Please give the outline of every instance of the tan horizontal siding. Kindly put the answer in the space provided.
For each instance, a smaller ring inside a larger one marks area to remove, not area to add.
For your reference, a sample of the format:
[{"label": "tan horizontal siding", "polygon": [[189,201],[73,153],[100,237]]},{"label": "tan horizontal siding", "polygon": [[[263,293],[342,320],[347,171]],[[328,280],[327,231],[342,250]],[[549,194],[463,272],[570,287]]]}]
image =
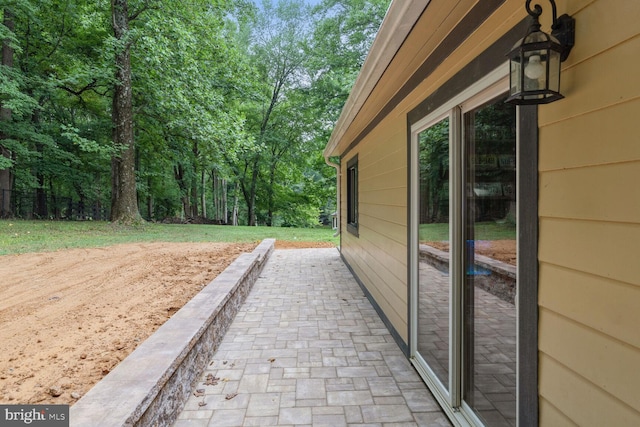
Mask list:
[{"label": "tan horizontal siding", "polygon": [[[603,221],[637,223],[640,219],[640,185],[629,185],[640,180],[640,159],[638,161],[559,170],[540,173],[540,185],[543,189],[539,202],[539,214],[543,217],[570,218]],[[637,248],[640,249],[640,243]]]},{"label": "tan horizontal siding", "polygon": [[[378,140],[377,146],[375,147],[376,151],[373,151],[362,156],[365,161],[364,168],[366,170],[370,170],[371,175],[375,175],[377,170],[381,169],[386,170],[394,170],[406,168],[406,150],[402,147],[394,146],[393,142],[398,142],[400,138],[406,138],[406,135],[400,135],[400,132],[394,133],[386,136],[385,140]],[[401,128],[405,129],[406,127]]]},{"label": "tan horizontal siding", "polygon": [[[385,281],[380,274],[386,275],[384,267],[371,268],[371,264],[378,262],[371,260],[368,256],[368,251],[363,250],[363,246],[357,244],[351,245],[349,251],[345,253],[345,257],[358,277],[366,286],[368,291],[372,296],[376,303],[383,311],[387,318],[404,341],[406,343],[408,339],[407,328],[406,300],[403,302],[399,296],[390,290],[394,284],[393,282]],[[401,283],[395,283],[396,287],[401,286]]]},{"label": "tan horizontal siding", "polygon": [[[565,99],[539,108],[540,143],[539,147],[540,193],[539,279],[540,425],[617,426],[640,426],[640,335],[637,330],[640,323],[640,192],[636,183],[640,175],[640,131],[637,123],[640,116],[640,87],[633,76],[640,75],[640,28],[637,24],[640,2],[625,0],[593,0],[559,3],[558,10],[568,10],[576,20],[576,45],[563,69],[561,85]],[[592,31],[596,26],[610,30],[599,36]]]},{"label": "tan horizontal siding", "polygon": [[[544,125],[557,122],[594,111],[602,110],[607,107],[637,99],[640,95],[640,84],[634,84],[633,76],[640,75],[640,61],[638,57],[640,50],[640,37],[635,37],[612,47],[597,55],[586,58],[576,65],[572,65],[577,59],[570,55],[570,63],[566,65],[562,72],[561,81],[562,91],[566,99],[548,105],[540,109],[540,123]],[[581,42],[587,43],[591,36]],[[622,64],[615,66],[611,64]]]},{"label": "tan horizontal siding", "polygon": [[592,275],[582,272],[547,264],[543,264],[540,269],[539,304],[546,309],[560,313],[567,317],[588,327],[610,336],[614,339],[627,343],[640,350],[640,333],[638,329],[640,325],[640,287]]},{"label": "tan horizontal siding", "polygon": [[[406,168],[395,169],[382,171],[380,171],[380,168],[375,171],[375,175],[367,175],[365,171],[360,171],[359,183],[359,187],[361,187],[361,193],[367,193],[375,195],[380,194],[379,190],[394,189],[398,188],[406,184],[406,176],[407,172]],[[387,199],[380,195],[379,200],[379,204],[386,204]],[[404,195],[406,200],[406,191],[403,191]],[[406,207],[406,202],[404,204]],[[396,203],[397,205],[401,203]]]},{"label": "tan horizontal siding", "polygon": [[[359,236],[343,236],[342,250],[345,257],[403,340],[407,341],[407,292],[406,283],[407,271],[406,238],[407,195],[406,186],[407,178],[406,155],[406,120],[386,118],[385,124],[374,131],[358,146],[358,208]],[[355,154],[355,150],[346,157],[350,158]]]},{"label": "tan horizontal siding", "polygon": [[569,419],[566,415],[561,412],[551,403],[543,398],[539,398],[539,425],[543,426],[564,427],[578,427],[578,425]]},{"label": "tan horizontal siding", "polygon": [[406,221],[403,223],[392,221],[369,216],[364,213],[362,220],[367,224],[367,228],[373,229],[383,238],[394,242],[401,245],[406,245],[407,239],[407,232]]},{"label": "tan horizontal siding", "polygon": [[547,218],[542,218],[540,222],[540,238],[539,257],[540,261],[631,284],[640,285],[640,264],[638,254],[640,254],[640,224],[626,224]]},{"label": "tan horizontal siding", "polygon": [[404,216],[406,216],[406,206],[392,206],[381,204],[375,204],[377,205],[360,203],[360,213],[364,215],[376,218],[382,219],[386,219],[390,222],[398,220]]},{"label": "tan horizontal siding", "polygon": [[[540,141],[539,252],[540,271],[539,292],[540,317],[539,344],[540,426],[623,426],[640,425],[640,342],[638,308],[640,304],[640,191],[636,183],[640,174],[640,131],[636,123],[640,114],[640,85],[635,81],[640,73],[640,39],[637,18],[640,14],[640,2],[628,0],[558,0],[558,13],[572,13],[576,19],[576,46],[563,66],[562,91],[566,99],[539,108]],[[351,236],[342,226],[342,253],[403,339],[407,341],[406,226],[406,114],[525,16],[523,2],[508,0],[458,48],[450,54],[433,74],[427,76],[344,160],[358,152],[360,179],[360,237]],[[427,57],[478,0],[434,0],[352,124],[340,145],[344,148],[353,142]],[[549,5],[544,6],[543,27],[548,28]],[[343,196],[343,214],[347,207]]]},{"label": "tan horizontal siding", "polygon": [[[576,36],[576,44],[571,53],[570,62],[575,62],[598,54],[638,35],[638,18],[640,14],[640,2],[632,0],[568,0],[562,2],[558,1],[558,11],[567,10],[576,20],[579,40]],[[608,30],[594,33],[592,24]]]},{"label": "tan horizontal siding", "polygon": [[[363,204],[383,204],[395,206],[406,206],[407,194],[407,189],[403,186],[394,186],[390,184],[389,187],[377,190],[364,190],[360,192],[359,199]],[[394,218],[393,222],[400,222]]]},{"label": "tan horizontal siding", "polygon": [[[406,329],[407,295],[406,287],[401,284],[405,281],[405,277],[397,277],[392,270],[392,265],[396,262],[390,258],[386,265],[375,269],[368,268],[366,273],[370,280],[371,287],[369,288],[372,293],[375,293],[381,297],[376,299],[379,305],[386,308],[385,312],[388,316],[391,311],[395,313],[394,316],[401,320],[400,325],[402,329]],[[370,266],[372,262],[379,263],[371,259],[363,258],[365,265]]]},{"label": "tan horizontal siding", "polygon": [[[369,260],[382,264],[378,267],[388,269],[396,278],[404,280],[406,275],[406,247],[401,243],[388,238],[376,232],[367,225],[361,225],[362,231],[360,234],[361,245],[366,245],[368,253]],[[371,268],[378,268],[375,265]]]},{"label": "tan horizontal siding", "polygon": [[[574,372],[618,399],[633,408],[640,408],[640,369],[629,369],[640,367],[640,349],[627,344],[570,319],[543,308],[540,312],[539,326],[542,333],[539,342],[539,349],[560,363],[571,368]],[[640,411],[637,419],[640,423]],[[548,331],[553,331],[553,333],[544,333]]]},{"label": "tan horizontal siding", "polygon": [[617,104],[601,110],[594,111],[543,127],[540,131],[540,168],[541,172],[603,164],[627,162],[631,160],[640,160],[640,143],[638,143],[638,119],[640,115],[640,98],[636,98],[626,102]]},{"label": "tan horizontal siding", "polygon": [[[640,413],[599,387],[574,372],[569,366],[565,365],[542,353],[539,360],[540,368],[539,382],[542,399],[553,403],[558,410],[577,425],[584,427],[601,427],[605,426],[628,427],[638,427],[640,420]],[[553,423],[542,423],[542,418],[540,425],[557,426]],[[541,331],[542,335],[547,331]]]}]

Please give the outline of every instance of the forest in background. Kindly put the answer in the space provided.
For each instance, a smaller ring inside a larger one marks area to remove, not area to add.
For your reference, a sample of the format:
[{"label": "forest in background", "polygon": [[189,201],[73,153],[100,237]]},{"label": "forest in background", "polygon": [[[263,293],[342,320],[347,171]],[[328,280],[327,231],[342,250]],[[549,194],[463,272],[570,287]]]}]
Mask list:
[{"label": "forest in background", "polygon": [[308,0],[259,1],[231,0],[0,0],[2,53],[0,77],[0,217],[47,219],[104,219],[124,223],[171,220],[233,224],[309,227],[328,220],[335,207],[335,169],[327,167],[321,154],[388,7],[390,0],[323,0],[312,6]]}]

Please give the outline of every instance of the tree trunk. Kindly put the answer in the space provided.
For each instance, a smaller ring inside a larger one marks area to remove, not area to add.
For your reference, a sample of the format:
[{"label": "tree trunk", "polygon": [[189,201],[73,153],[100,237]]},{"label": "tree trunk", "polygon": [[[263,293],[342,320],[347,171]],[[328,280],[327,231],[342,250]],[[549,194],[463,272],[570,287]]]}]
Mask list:
[{"label": "tree trunk", "polygon": [[227,199],[227,183],[225,179],[221,179],[222,184],[222,220],[224,224],[228,224],[228,220]]},{"label": "tree trunk", "polygon": [[[7,168],[0,170],[0,218],[11,216],[11,198],[14,179],[12,167]],[[9,45],[7,41],[3,39],[2,44],[2,66],[13,67],[13,50]],[[0,131],[0,155],[11,160],[13,155],[1,142],[9,136]],[[13,14],[7,9],[5,9],[3,23],[9,30],[13,32],[14,28]],[[11,109],[3,108],[0,103],[0,122],[11,121]]]},{"label": "tree trunk", "polygon": [[207,218],[206,203],[206,193],[205,189],[206,181],[206,174],[204,168],[203,169],[201,173],[201,186],[202,190],[201,195],[201,214],[203,218]]},{"label": "tree trunk", "polygon": [[112,24],[115,38],[119,41],[124,42],[124,47],[116,53],[115,59],[116,77],[117,82],[114,88],[112,112],[113,142],[117,152],[112,158],[111,171],[112,177],[111,220],[126,223],[134,223],[142,221],[138,208],[136,185],[133,119],[131,70],[130,55],[130,42],[127,38],[129,30],[128,0],[111,0]]},{"label": "tree trunk", "polygon": [[45,184],[45,179],[43,174],[39,172],[37,175],[38,186],[36,190],[35,206],[34,211],[38,219],[48,219],[49,216],[48,211],[47,200],[47,196],[44,188]]},{"label": "tree trunk", "polygon": [[147,212],[147,216],[151,221],[153,218],[153,198],[151,190],[152,184],[150,176],[147,181],[147,185],[148,189],[149,189],[146,204]]},{"label": "tree trunk", "polygon": [[259,155],[256,155],[253,162],[252,175],[248,197],[246,201],[248,208],[248,226],[255,226],[257,221],[256,214],[256,204],[257,184],[259,171],[258,170],[259,162],[260,158]]},{"label": "tree trunk", "polygon": [[174,166],[174,176],[179,187],[181,195],[182,207],[183,212],[183,216],[189,217],[191,214],[191,209],[189,193],[189,189],[188,189],[184,179],[184,170],[183,165],[179,164],[176,166]]},{"label": "tree trunk", "polygon": [[200,211],[199,206],[198,183],[197,177],[197,173],[198,172],[194,171],[194,175],[191,181],[191,187],[192,209],[192,217],[195,218],[199,216]]},{"label": "tree trunk", "polygon": [[[45,177],[42,171],[42,166],[41,162],[38,162],[33,173],[35,175],[38,185],[35,190],[34,213],[37,218],[42,219],[47,219],[48,214],[47,199],[45,189]],[[32,115],[32,124],[37,128],[40,124],[40,113],[37,108]],[[36,152],[42,157],[44,149],[43,144],[39,142],[35,143]]]},{"label": "tree trunk", "polygon": [[269,179],[269,184],[267,190],[267,205],[268,209],[267,216],[267,223],[266,225],[270,227],[273,226],[274,201],[274,192],[275,178],[276,166],[275,162],[271,162],[270,166]]},{"label": "tree trunk", "polygon": [[217,176],[214,168],[211,171],[212,194],[213,210],[214,210],[213,215],[213,219],[218,221],[219,217],[219,199],[217,191]]},{"label": "tree trunk", "polygon": [[232,222],[233,226],[237,226],[238,224],[238,206],[239,202],[238,195],[238,190],[239,184],[236,182],[234,194],[234,205],[232,217]]},{"label": "tree trunk", "polygon": [[211,176],[213,201],[214,213],[214,220],[222,223],[222,207],[223,203],[222,198],[221,180],[218,175],[215,169],[212,169]]}]

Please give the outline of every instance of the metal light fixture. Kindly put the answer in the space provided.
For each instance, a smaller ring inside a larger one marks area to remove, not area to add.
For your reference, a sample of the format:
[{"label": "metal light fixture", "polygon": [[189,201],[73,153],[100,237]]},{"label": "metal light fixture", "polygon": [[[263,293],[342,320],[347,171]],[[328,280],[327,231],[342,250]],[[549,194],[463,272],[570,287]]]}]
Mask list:
[{"label": "metal light fixture", "polygon": [[542,13],[542,7],[536,3],[532,11],[530,6],[531,0],[527,0],[525,6],[528,13],[531,17],[532,22],[524,38],[518,41],[508,55],[510,62],[510,95],[505,102],[518,105],[545,104],[564,98],[560,93],[560,74],[561,62],[565,60],[574,44],[575,20],[567,14],[557,17],[556,5],[554,0],[550,0],[553,16],[552,31],[550,35],[542,31],[539,18]]}]

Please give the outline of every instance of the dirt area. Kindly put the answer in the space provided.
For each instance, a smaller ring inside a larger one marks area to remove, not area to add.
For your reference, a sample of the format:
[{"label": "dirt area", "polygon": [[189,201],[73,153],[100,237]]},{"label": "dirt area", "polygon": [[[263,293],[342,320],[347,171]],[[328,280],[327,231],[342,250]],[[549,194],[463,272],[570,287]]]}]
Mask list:
[{"label": "dirt area", "polygon": [[[513,265],[516,265],[516,240],[495,240],[491,241],[487,240],[476,240],[474,246],[475,252],[488,257]],[[424,242],[428,245],[447,252],[449,246],[448,242]]]},{"label": "dirt area", "polygon": [[[0,404],[48,403],[72,404],[111,370],[172,315],[222,271],[241,253],[251,251],[257,244],[183,243],[141,243],[89,249],[68,250],[50,253],[35,253],[0,257]],[[276,248],[326,247],[334,245],[300,242],[277,242]]]},{"label": "dirt area", "polygon": [[315,248],[328,248],[335,247],[335,245],[331,243],[327,242],[314,242],[292,241],[281,241],[277,240],[275,244],[275,249],[292,249]]}]

